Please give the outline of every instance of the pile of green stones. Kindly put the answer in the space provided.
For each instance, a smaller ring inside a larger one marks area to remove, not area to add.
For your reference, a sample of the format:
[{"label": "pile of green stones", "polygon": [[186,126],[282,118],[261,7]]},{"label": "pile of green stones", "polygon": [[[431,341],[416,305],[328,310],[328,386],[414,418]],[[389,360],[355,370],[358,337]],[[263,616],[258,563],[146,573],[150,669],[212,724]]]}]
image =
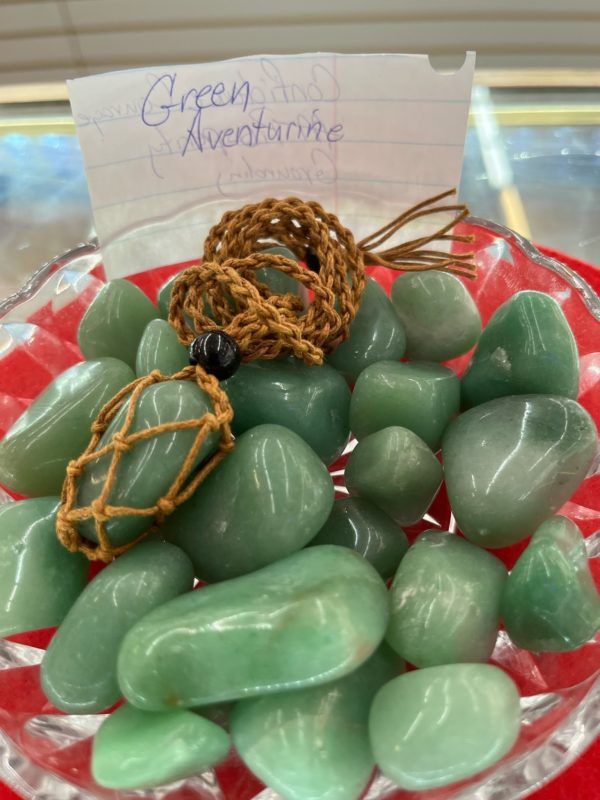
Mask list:
[{"label": "pile of green stones", "polygon": [[[7,433],[0,445],[0,482],[28,498],[0,508],[0,635],[59,625],[41,664],[41,686],[54,707],[71,714],[99,713],[125,700],[102,724],[93,742],[92,772],[99,785],[116,789],[138,789],[163,784],[207,770],[225,759],[232,745],[254,775],[289,800],[354,800],[364,791],[375,767],[404,790],[424,790],[467,778],[493,764],[512,749],[520,730],[520,694],[509,676],[489,662],[501,623],[516,646],[537,652],[571,650],[591,639],[600,626],[600,600],[591,577],[582,534],[568,518],[554,515],[582,483],[597,453],[597,431],[589,414],[577,403],[579,362],[575,339],[557,302],[543,293],[523,290],[499,307],[482,334],[479,312],[459,278],[432,271],[400,275],[390,297],[370,278],[348,339],[319,368],[288,359],[243,364],[224,384],[234,410],[235,447],[197,490],[156,532],[87,581],[86,558],[66,551],[55,538],[55,517],[67,462],[84,451],[96,413],[123,385],[155,369],[171,375],[188,364],[188,354],[166,321],[172,280],[161,289],[155,305],[130,282],[115,279],[104,286],[80,322],[79,345],[87,360],[59,375]],[[179,429],[139,443],[122,457],[111,504],[148,507],[168,488],[196,433]],[[209,399],[191,382],[172,380],[145,388],[132,430],[199,416],[209,410]],[[423,519],[444,480],[459,534],[426,529],[410,547],[403,529]],[[107,473],[107,456],[88,466],[78,486],[78,502],[89,505]],[[113,545],[138,538],[148,520],[114,517],[106,526]],[[331,466],[347,447],[351,432],[358,441],[344,468],[348,495],[335,499]],[[511,572],[489,551],[530,537],[530,542]],[[257,276],[275,292],[304,292],[289,276],[265,268]],[[442,364],[477,347],[463,379]],[[217,447],[216,433],[205,441],[198,463]],[[95,529],[87,522],[81,533],[94,541]],[[122,421],[123,408],[104,438]],[[192,592],[197,579],[208,585]]]}]

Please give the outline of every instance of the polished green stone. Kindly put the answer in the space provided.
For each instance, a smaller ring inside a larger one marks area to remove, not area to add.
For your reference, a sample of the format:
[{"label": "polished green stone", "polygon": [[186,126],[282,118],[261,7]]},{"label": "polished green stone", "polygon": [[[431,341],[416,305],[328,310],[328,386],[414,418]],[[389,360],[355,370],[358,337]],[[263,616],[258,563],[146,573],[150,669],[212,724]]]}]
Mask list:
[{"label": "polished green stone", "polygon": [[78,343],[82,353],[88,359],[110,356],[121,359],[134,368],[138,346],[147,324],[158,315],[158,310],[143,292],[131,282],[117,278],[105,284],[93,301],[82,318],[78,331]]},{"label": "polished green stone", "polygon": [[[117,470],[115,482],[108,498],[110,505],[150,508],[170,488],[198,432],[194,429],[165,432],[138,442],[127,452],[122,454]],[[130,432],[135,432],[165,423],[199,418],[212,410],[209,398],[191,381],[171,381],[152,385],[142,390]],[[77,498],[79,506],[88,506],[98,496],[104,483],[112,456],[108,454],[89,464],[79,482]],[[120,516],[106,522],[106,529],[112,544],[117,545],[131,541],[151,525],[153,517],[134,517]],[[110,441],[113,432],[121,428],[127,411],[127,403],[119,411],[101,438],[98,449]],[[215,449],[218,442],[218,433],[212,433],[205,440],[196,459],[197,464]],[[81,533],[93,541],[97,541],[94,520],[78,523]]]},{"label": "polished green stone", "polygon": [[192,588],[193,570],[188,558],[176,546],[156,540],[149,540],[138,545],[110,564],[89,583],[70,610],[52,640],[41,664],[41,683],[46,696],[57,708],[68,713],[85,714],[98,712],[112,705],[120,696],[116,673],[117,657],[124,636],[134,623],[154,608]]},{"label": "polished green stone", "polygon": [[521,394],[548,394],[576,398],[578,394],[579,376],[579,361],[576,341],[559,304],[551,296],[535,291],[523,291],[514,295],[497,309],[484,330],[472,360],[462,379],[462,399],[464,407],[471,407],[502,396]]},{"label": "polished green stone", "polygon": [[371,742],[376,762],[383,773],[401,788],[410,791],[426,790],[464,779],[492,765],[510,750],[518,737],[520,726],[520,708],[518,691],[512,680],[499,668],[484,664],[453,664],[409,672],[389,682],[376,695],[371,711],[369,724]]},{"label": "polished green stone", "polygon": [[449,360],[465,353],[475,345],[481,333],[481,319],[476,304],[460,279],[453,275],[435,270],[420,272],[406,273],[398,278],[393,285],[391,296],[394,307],[406,330],[407,343],[405,355],[409,358],[437,362]]},{"label": "polished green stone", "polygon": [[406,428],[394,426],[379,430],[361,439],[349,457],[345,471],[346,486],[351,494],[367,498],[382,509],[399,524],[410,525],[420,520],[426,512],[434,498],[442,481],[442,467],[429,447],[415,434]]},{"label": "polished green stone", "polygon": [[184,709],[180,709],[156,713],[141,710],[125,703],[110,715],[101,726],[93,740],[91,767],[93,779],[101,786],[111,789],[131,790],[148,788],[177,781],[205,771],[225,759],[229,749],[229,737],[224,730],[212,722]]},{"label": "polished green stone", "polygon": [[198,590],[168,603],[147,615],[127,634],[119,656],[119,684],[130,703],[149,710],[195,706],[323,684],[344,676],[360,666],[377,648],[384,635],[388,619],[388,599],[385,584],[370,564],[347,548],[325,545],[303,550],[251,574]]},{"label": "polished green stone", "polygon": [[349,438],[349,419],[350,391],[346,383],[336,370],[328,366],[308,366],[293,358],[270,360],[260,360],[241,365],[237,372],[222,385],[228,395],[234,411],[232,427],[234,434],[238,435],[260,424],[273,423],[289,428],[306,441],[325,463],[332,463],[340,456]]},{"label": "polished green stone", "polygon": [[169,310],[171,299],[171,295],[174,282],[180,273],[177,273],[170,278],[159,288],[156,299],[159,312],[163,319],[167,320],[169,314]]},{"label": "polished green stone", "polygon": [[573,650],[593,637],[600,627],[600,598],[590,571],[583,537],[577,526],[566,517],[556,516],[543,523],[513,568],[505,588],[502,604],[502,614],[506,629],[511,639],[521,648],[538,652]]},{"label": "polished green stone", "polygon": [[231,722],[231,734],[238,753],[249,768],[265,783],[288,800],[358,800],[370,777],[374,766],[368,735],[368,719],[371,702],[379,688],[402,671],[403,665],[385,647],[381,647],[356,671],[342,679],[322,686],[243,700],[235,707]]},{"label": "polished green stone", "polygon": [[104,404],[124,386],[136,378],[133,372],[124,362],[111,358],[104,358],[74,365],[57,377],[15,422],[0,442],[0,482],[12,491],[29,496],[60,494],[65,477],[67,463],[81,454],[91,439],[91,424]]},{"label": "polished green stone", "polygon": [[83,555],[70,553],[59,543],[55,531],[55,522],[59,499],[54,496],[10,503],[0,506],[0,637],[31,630],[56,626],[60,623],[85,586],[88,572],[88,561]]},{"label": "polished green stone", "polygon": [[434,451],[439,448],[443,433],[449,422],[458,411],[460,402],[460,382],[455,373],[440,365],[423,362],[402,363],[382,361],[367,367],[359,377],[353,391],[350,408],[350,428],[358,439],[381,429],[396,426],[407,428],[415,433]]},{"label": "polished green stone", "polygon": [[391,578],[408,547],[408,543],[405,533],[391,518],[369,500],[361,497],[346,497],[335,500],[329,517],[315,538],[311,541],[310,545],[332,544],[351,548],[372,564],[384,579]]},{"label": "polished green stone", "polygon": [[492,654],[498,633],[501,597],[508,573],[501,561],[481,548],[451,533],[431,530],[422,534],[409,549],[394,578],[391,590],[391,614],[386,640],[401,656],[417,667],[427,667],[453,663],[486,661]]},{"label": "polished green stone", "polygon": [[189,355],[187,349],[180,343],[174,330],[165,320],[155,319],[148,324],[140,341],[136,357],[136,373],[138,377],[146,376],[155,369],[165,375],[171,375],[181,370],[189,365]]},{"label": "polished green stone", "polygon": [[203,482],[192,497],[165,521],[163,528],[165,535],[183,549],[193,561],[197,576],[209,582],[223,580],[245,574],[291,554],[303,547],[314,537],[326,520],[333,504],[334,492],[332,480],[325,466],[305,442],[292,431],[277,425],[261,425],[242,434],[236,441],[235,447]]},{"label": "polished green stone", "polygon": [[460,530],[474,543],[493,548],[510,545],[533,533],[539,525],[566,502],[584,479],[596,453],[597,445],[597,431],[592,418],[577,402],[567,398],[542,395],[529,395],[500,398],[469,410],[451,424],[445,436],[442,449],[446,485],[451,506]]},{"label": "polished green stone", "polygon": [[374,279],[368,278],[359,309],[351,325],[348,339],[341,344],[327,358],[328,363],[341,372],[348,381],[354,383],[362,371],[371,364],[383,360],[398,360],[405,354],[406,338],[403,326],[390,300],[381,286]]}]

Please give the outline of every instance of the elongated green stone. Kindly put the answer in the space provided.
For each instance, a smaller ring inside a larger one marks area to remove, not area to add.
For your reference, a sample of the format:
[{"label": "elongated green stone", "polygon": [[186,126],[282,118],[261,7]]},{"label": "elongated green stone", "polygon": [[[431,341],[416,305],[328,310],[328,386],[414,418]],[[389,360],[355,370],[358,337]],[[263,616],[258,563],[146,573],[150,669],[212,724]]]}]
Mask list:
[{"label": "elongated green stone", "polygon": [[431,530],[419,536],[402,561],[394,578],[391,590],[391,614],[386,640],[406,660],[418,667],[426,667],[452,663],[486,661],[493,651],[499,627],[501,598],[507,575],[506,567],[495,556],[453,534]]},{"label": "elongated green stone", "polygon": [[222,385],[228,395],[234,411],[232,427],[234,434],[238,435],[260,424],[269,423],[281,425],[292,430],[305,440],[326,464],[330,464],[340,456],[349,438],[349,419],[350,391],[346,383],[336,370],[328,366],[308,366],[293,358],[257,361],[241,365],[237,372]]},{"label": "elongated green stone", "polygon": [[158,316],[157,308],[140,289],[130,282],[122,279],[116,279],[105,284],[85,313],[80,323],[78,331],[78,344],[85,357],[91,359],[109,356],[122,359],[134,369],[138,346],[144,330],[150,321]]},{"label": "elongated green stone", "polygon": [[216,724],[189,711],[181,709],[156,713],[141,710],[125,703],[110,715],[101,726],[94,738],[91,765],[93,778],[99,785],[111,789],[131,790],[149,788],[179,780],[200,773],[222,761],[227,755],[229,748],[229,735]]},{"label": "elongated green stone", "polygon": [[391,296],[394,307],[406,330],[407,343],[405,355],[411,359],[440,362],[454,358],[465,353],[476,344],[481,333],[481,318],[474,301],[460,279],[453,275],[435,270],[420,272],[406,273],[398,278],[393,284]]},{"label": "elongated green stone", "polygon": [[235,447],[204,481],[190,499],[165,521],[163,528],[165,535],[187,553],[194,564],[197,576],[209,582],[223,580],[245,574],[291,554],[303,547],[316,535],[330,513],[334,497],[333,483],[327,469],[305,442],[293,432],[278,425],[261,425],[241,435],[236,441]]},{"label": "elongated green stone", "polygon": [[369,724],[371,742],[376,762],[383,773],[401,788],[410,791],[419,791],[446,785],[470,776],[492,765],[510,750],[518,737],[520,725],[519,694],[513,681],[499,668],[484,664],[453,664],[409,672],[389,682],[376,695],[371,711]]},{"label": "elongated green stone", "polygon": [[589,568],[583,536],[575,524],[565,517],[557,516],[548,520],[541,525],[511,571],[504,593],[502,604],[502,614],[508,634],[518,647],[539,652],[548,651],[565,651],[577,648],[593,637],[600,626],[600,596],[597,591]]},{"label": "elongated green stone", "polygon": [[0,637],[36,629],[56,626],[60,623],[85,586],[88,569],[87,559],[80,554],[69,553],[58,541],[55,531],[55,522],[59,499],[54,496],[9,503],[0,507]]},{"label": "elongated green stone", "polygon": [[172,375],[189,365],[189,357],[187,349],[180,343],[174,329],[165,320],[155,319],[148,324],[141,338],[136,357],[136,373],[138,377],[147,375],[155,369],[165,375]]},{"label": "elongated green stone", "polygon": [[119,656],[119,682],[124,695],[133,705],[150,710],[195,706],[323,684],[346,675],[362,664],[381,643],[388,620],[388,600],[385,585],[375,570],[364,559],[346,548],[325,545],[306,549],[251,574],[196,591],[168,603],[147,615],[127,634]]},{"label": "elongated green stone", "polygon": [[579,364],[576,340],[558,303],[551,296],[535,291],[523,291],[516,294],[498,308],[486,326],[472,360],[462,379],[462,404],[468,408],[502,396],[521,394],[549,394],[577,398],[579,382]]},{"label": "elongated green stone", "polygon": [[463,413],[451,424],[445,436],[442,450],[446,484],[450,503],[460,529],[468,539],[485,547],[502,547],[519,541],[534,532],[540,524],[564,504],[584,479],[595,455],[597,446],[597,432],[592,418],[577,402],[567,398],[541,395],[501,397]]},{"label": "elongated green stone", "polygon": [[393,575],[408,547],[408,543],[405,533],[386,513],[364,497],[348,497],[335,500],[329,517],[315,538],[311,541],[310,545],[332,544],[351,548],[372,564],[385,580]]},{"label": "elongated green stone", "polygon": [[382,429],[362,438],[349,457],[345,471],[345,483],[351,494],[367,498],[382,509],[399,524],[410,525],[420,520],[426,512],[439,489],[442,479],[442,467],[429,447],[415,434],[406,428],[394,426]]},{"label": "elongated green stone", "polygon": [[243,700],[235,707],[231,722],[232,738],[239,754],[250,769],[271,788],[290,800],[356,800],[365,788],[374,767],[368,734],[368,719],[371,702],[379,688],[401,672],[403,667],[387,648],[381,647],[356,671],[342,679],[322,686]]},{"label": "elongated green stone", "polygon": [[[116,478],[108,499],[110,505],[140,508],[151,507],[171,486],[197,433],[196,429],[165,432],[137,443],[127,452],[123,453],[117,469]],[[166,423],[200,418],[212,409],[209,398],[191,381],[171,381],[148,386],[140,395],[130,433]],[[98,496],[105,481],[111,458],[110,453],[87,466],[79,483],[77,499],[79,506],[88,506]],[[152,517],[132,517],[120,516],[106,522],[106,529],[112,544],[117,545],[133,540],[153,523]],[[121,429],[128,408],[126,403],[117,414],[101,438],[98,449],[109,442],[114,431]],[[197,464],[214,450],[218,441],[218,433],[212,433],[205,440],[196,459]],[[82,535],[97,542],[94,520],[87,520],[78,524]]]},{"label": "elongated green stone", "polygon": [[188,558],[176,546],[156,540],[148,540],[138,545],[110,564],[90,582],[72,607],[50,643],[41,665],[41,683],[46,696],[58,708],[69,713],[96,713],[112,705],[120,696],[116,673],[117,655],[124,636],[134,623],[154,608],[192,588],[193,570]]},{"label": "elongated green stone", "polygon": [[368,367],[360,374],[353,391],[350,408],[350,428],[358,439],[385,428],[396,426],[407,428],[415,433],[434,451],[439,448],[443,433],[449,422],[458,411],[460,402],[460,382],[455,373],[440,365],[423,362],[402,363],[382,361]]},{"label": "elongated green stone", "polygon": [[104,358],[74,365],[57,377],[16,421],[0,442],[0,482],[12,491],[23,495],[36,496],[59,494],[62,488],[67,463],[81,454],[91,439],[91,424],[104,404],[125,385],[134,380],[135,375],[124,362],[112,358]]}]

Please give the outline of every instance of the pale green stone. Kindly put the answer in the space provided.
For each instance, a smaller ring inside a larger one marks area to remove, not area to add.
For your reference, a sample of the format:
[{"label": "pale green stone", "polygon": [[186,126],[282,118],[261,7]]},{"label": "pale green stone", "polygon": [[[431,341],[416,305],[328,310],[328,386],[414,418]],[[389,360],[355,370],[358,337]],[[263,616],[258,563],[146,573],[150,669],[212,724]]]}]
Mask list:
[{"label": "pale green stone", "polygon": [[232,737],[238,753],[249,768],[268,786],[289,800],[357,800],[368,782],[374,766],[368,735],[368,719],[371,702],[379,688],[402,671],[403,666],[385,647],[381,647],[363,666],[345,678],[323,686],[243,700],[235,707],[231,722]]},{"label": "pale green stone", "polygon": [[460,381],[453,371],[440,365],[423,362],[401,363],[389,361],[381,361],[368,367],[360,374],[353,391],[350,408],[350,428],[358,439],[385,428],[396,426],[407,428],[415,433],[434,451],[439,448],[443,433],[449,422],[459,410],[460,398]]},{"label": "pale green stone", "polygon": [[387,683],[376,695],[371,711],[369,726],[373,753],[381,771],[402,789],[420,791],[446,785],[470,776],[492,765],[511,749],[519,734],[520,720],[519,694],[514,683],[502,670],[487,664],[449,664],[409,672]]},{"label": "pale green stone", "polygon": [[172,375],[189,366],[189,355],[187,350],[179,341],[174,329],[165,320],[155,319],[148,324],[140,341],[136,357],[136,375],[140,377],[147,375],[155,369],[165,375]]},{"label": "pale green stone", "polygon": [[469,540],[485,547],[503,547],[519,541],[532,533],[570,498],[585,477],[596,453],[597,434],[594,422],[585,409],[572,399],[542,395],[529,395],[500,398],[474,408],[463,414],[450,425],[443,442],[443,459],[446,484],[450,503],[460,529]]},{"label": "pale green stone", "polygon": [[191,712],[183,709],[160,712],[149,712],[124,704],[110,715],[101,726],[93,740],[91,767],[94,780],[101,786],[111,789],[131,790],[149,788],[173,782],[201,773],[217,764],[226,757],[229,749],[229,736],[218,725]]},{"label": "pale green stone", "polygon": [[442,482],[442,467],[429,447],[415,434],[406,428],[398,427],[388,427],[366,436],[360,440],[348,459],[345,471],[346,486],[351,494],[367,498],[382,509],[400,525],[411,525],[420,520],[431,504]]},{"label": "pale green stone", "polygon": [[234,375],[222,384],[234,409],[233,434],[238,435],[260,424],[269,423],[281,425],[292,430],[305,440],[325,463],[330,464],[340,456],[349,438],[349,419],[350,391],[346,383],[336,370],[328,366],[308,366],[293,358],[270,360],[260,360],[241,365]]},{"label": "pale green stone", "polygon": [[391,616],[386,638],[389,644],[404,658],[416,667],[426,667],[452,663],[486,661],[493,651],[499,627],[501,597],[507,576],[506,568],[495,556],[451,533],[431,530],[422,534],[409,549],[398,569],[391,588]]},{"label": "pale green stone", "polygon": [[41,677],[42,687],[47,697],[57,708],[68,713],[83,714],[95,713],[111,706],[120,696],[116,673],[117,657],[123,637],[136,621],[158,606],[193,587],[193,570],[188,558],[176,546],[156,540],[148,540],[138,545],[102,570],[86,587],[70,610],[52,640],[41,664]]},{"label": "pale green stone", "polygon": [[159,312],[162,318],[166,320],[168,319],[172,290],[174,282],[181,273],[176,273],[163,284],[159,289],[156,297]]},{"label": "pale green stone", "polygon": [[385,584],[370,564],[347,548],[323,545],[306,549],[251,574],[196,591],[168,603],[147,615],[127,635],[119,656],[119,684],[129,703],[148,710],[160,710],[171,707],[190,707],[323,684],[344,676],[359,667],[381,643],[388,622],[388,599]]},{"label": "pale green stone", "polygon": [[462,379],[462,400],[465,407],[477,405],[502,396],[520,394],[549,394],[577,398],[579,383],[579,361],[576,341],[561,308],[553,298],[541,292],[523,291],[514,295],[497,309],[484,330],[472,360]]},{"label": "pale green stone", "polygon": [[453,275],[435,270],[419,272],[409,272],[399,277],[393,285],[391,296],[395,309],[405,328],[407,337],[406,356],[411,359],[440,362],[455,358],[470,350],[477,342],[481,333],[481,318],[475,302],[460,279]]},{"label": "pale green stone", "polygon": [[577,526],[566,517],[556,516],[541,525],[511,571],[504,593],[502,604],[502,614],[508,634],[518,647],[539,652],[572,650],[579,647],[594,636],[600,627],[600,598],[590,571],[583,537]]},{"label": "pale green stone", "polygon": [[68,552],[58,541],[55,531],[55,522],[59,499],[55,497],[47,497],[8,503],[0,507],[0,637],[36,629],[56,626],[60,623],[85,586],[88,572],[88,561],[84,556]]},{"label": "pale green stone", "polygon": [[121,359],[134,369],[137,350],[141,337],[148,323],[158,316],[157,308],[139,288],[129,281],[117,279],[105,284],[93,301],[82,318],[78,331],[78,343],[82,353],[88,359],[110,356]]},{"label": "pale green stone", "polygon": [[166,536],[186,552],[194,564],[197,576],[209,582],[223,580],[245,574],[287,556],[303,547],[316,535],[330,513],[334,497],[333,482],[325,466],[303,440],[292,431],[277,425],[261,425],[241,435],[236,441],[235,447],[202,483],[193,496],[165,521],[162,529]]},{"label": "pale green stone", "polygon": [[62,489],[67,463],[83,452],[91,439],[91,424],[104,404],[123,387],[136,378],[133,372],[124,362],[111,358],[104,358],[74,365],[57,377],[16,421],[0,442],[0,482],[13,492],[29,496],[58,495]]}]

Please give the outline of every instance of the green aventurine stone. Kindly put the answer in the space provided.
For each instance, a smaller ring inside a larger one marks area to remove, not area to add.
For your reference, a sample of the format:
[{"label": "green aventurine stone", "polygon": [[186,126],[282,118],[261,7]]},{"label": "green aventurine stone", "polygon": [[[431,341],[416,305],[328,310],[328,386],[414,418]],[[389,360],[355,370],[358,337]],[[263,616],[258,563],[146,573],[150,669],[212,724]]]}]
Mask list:
[{"label": "green aventurine stone", "polygon": [[124,636],[134,623],[154,608],[192,588],[193,570],[188,558],[176,546],[156,540],[148,540],[138,545],[105,568],[88,584],[69,612],[52,640],[41,664],[41,680],[43,689],[50,702],[65,712],[85,714],[98,712],[112,705],[120,696],[116,673],[118,651]]},{"label": "green aventurine stone", "polygon": [[576,398],[578,394],[579,364],[576,341],[561,308],[553,298],[543,293],[534,291],[523,291],[516,294],[498,308],[486,326],[472,360],[462,379],[462,398],[464,407],[471,407],[502,396],[520,394],[548,394]]},{"label": "green aventurine stone", "polygon": [[88,561],[84,556],[68,552],[58,541],[55,531],[55,519],[59,500],[55,496],[8,503],[0,508],[0,637],[36,629],[56,626],[60,623],[85,586],[88,570]]},{"label": "green aventurine stone", "polygon": [[157,308],[140,289],[129,281],[118,279],[111,281],[104,285],[87,310],[80,323],[78,331],[78,343],[82,352],[87,359],[111,356],[122,359],[134,369],[138,345],[147,324],[158,316]]},{"label": "green aventurine stone", "polygon": [[110,715],[102,725],[94,738],[91,764],[93,779],[101,786],[111,789],[131,790],[149,788],[179,780],[202,772],[223,760],[229,751],[229,736],[224,730],[214,723],[184,709],[154,713],[140,710],[126,703]]},{"label": "green aventurine stone", "polygon": [[[196,429],[165,432],[138,442],[122,455],[117,470],[115,482],[108,499],[110,505],[140,508],[151,507],[171,486],[197,433]],[[138,431],[165,423],[198,418],[213,410],[209,398],[191,381],[171,381],[152,385],[142,390],[130,432]],[[100,493],[110,464],[111,454],[87,465],[79,484],[77,498],[79,506],[88,506]],[[152,517],[122,517],[112,518],[105,526],[113,546],[132,541],[152,524]],[[101,438],[98,449],[109,442],[114,431],[121,429],[128,408],[126,403],[117,414]],[[197,464],[214,450],[218,441],[218,432],[209,435],[204,442],[196,459]],[[78,524],[80,533],[93,541],[97,541],[94,520],[87,520]]]},{"label": "green aventurine stone", "polygon": [[238,435],[260,424],[269,423],[281,425],[292,430],[305,440],[326,464],[332,463],[340,456],[349,438],[349,419],[350,391],[346,383],[336,370],[328,366],[308,366],[293,358],[257,361],[241,365],[237,372],[222,385],[228,395],[234,411],[232,427],[234,434]]},{"label": "green aventurine stone", "polygon": [[510,545],[533,533],[541,523],[565,503],[584,479],[596,453],[597,435],[595,424],[589,414],[577,402],[567,398],[542,395],[503,397],[475,407],[463,414],[451,424],[444,438],[442,451],[446,484],[450,503],[460,529],[467,538],[479,545],[494,548]]},{"label": "green aventurine stone", "polygon": [[577,526],[567,518],[557,516],[547,521],[537,530],[527,548],[520,557],[512,570],[505,588],[502,604],[502,614],[508,634],[519,647],[535,651],[565,651],[577,648],[593,637],[600,626],[600,596],[597,591],[590,571],[583,538]]},{"label": "green aventurine stone", "polygon": [[0,442],[0,482],[13,492],[29,496],[60,494],[67,464],[82,453],[91,438],[91,424],[104,404],[124,386],[136,378],[133,372],[124,362],[111,358],[104,358],[74,365],[57,377],[19,418]]},{"label": "green aventurine stone", "polygon": [[148,324],[141,339],[136,356],[136,373],[138,377],[146,376],[155,369],[166,375],[172,375],[189,365],[189,357],[187,349],[180,343],[174,329],[165,320],[155,319]]},{"label": "green aventurine stone", "polygon": [[368,717],[372,699],[381,686],[403,671],[403,666],[386,647],[382,647],[356,671],[342,679],[323,686],[243,700],[235,707],[231,721],[232,738],[239,754],[250,769],[271,788],[289,800],[356,800],[365,788],[374,767],[368,735]]},{"label": "green aventurine stone", "polygon": [[434,498],[442,481],[442,467],[429,447],[412,431],[401,427],[388,427],[371,434],[360,440],[350,456],[345,469],[345,481],[350,494],[367,498],[382,509],[399,524],[410,525],[420,520],[426,512]]},{"label": "green aventurine stone", "polygon": [[350,428],[358,439],[381,429],[396,426],[407,428],[415,433],[434,451],[439,448],[443,433],[449,422],[458,411],[460,402],[460,381],[454,372],[442,366],[423,362],[402,363],[382,361],[367,367],[359,377],[353,391],[350,408]]},{"label": "green aventurine stone", "polygon": [[381,286],[374,279],[368,278],[359,309],[351,324],[349,338],[341,344],[327,358],[328,363],[342,373],[347,380],[354,383],[362,371],[371,364],[383,360],[398,360],[405,354],[406,338],[403,326],[390,300]]},{"label": "green aventurine stone", "polygon": [[506,568],[495,556],[451,533],[436,531],[428,531],[417,538],[399,566],[391,588],[391,614],[386,640],[404,658],[417,667],[426,667],[452,663],[486,661],[493,651],[498,632],[502,591],[507,577]]},{"label": "green aventurine stone", "polygon": [[435,270],[404,274],[397,279],[392,288],[391,297],[396,311],[406,330],[407,345],[405,354],[408,358],[439,362],[454,358],[468,351],[476,344],[481,332],[481,319],[474,301],[460,279],[453,275]]},{"label": "green aventurine stone", "polygon": [[310,544],[314,545],[331,544],[347,547],[356,551],[372,565],[385,580],[393,575],[408,547],[408,542],[405,534],[392,519],[379,508],[368,500],[361,497],[346,497],[335,500],[329,517],[320,531]]},{"label": "green aventurine stone", "polygon": [[325,545],[306,549],[251,574],[187,594],[146,615],[126,636],[118,660],[119,685],[130,703],[150,711],[172,707],[190,707],[323,684],[352,672],[374,652],[384,635],[388,619],[388,600],[385,585],[375,570],[357,554],[345,548]]},{"label": "green aventurine stone", "polygon": [[209,582],[228,579],[250,572],[291,554],[303,547],[316,535],[330,513],[334,497],[333,482],[326,468],[306,443],[292,431],[277,425],[261,425],[241,435],[236,441],[235,447],[197,489],[193,496],[165,521],[162,529],[167,537],[186,552],[194,564],[197,576]]},{"label": "green aventurine stone", "polygon": [[371,742],[376,762],[383,773],[401,788],[410,791],[419,791],[445,785],[468,777],[493,764],[511,749],[519,734],[520,722],[519,694],[512,680],[497,667],[483,664],[454,664],[413,671],[395,678],[379,691],[372,706],[369,723]]}]

